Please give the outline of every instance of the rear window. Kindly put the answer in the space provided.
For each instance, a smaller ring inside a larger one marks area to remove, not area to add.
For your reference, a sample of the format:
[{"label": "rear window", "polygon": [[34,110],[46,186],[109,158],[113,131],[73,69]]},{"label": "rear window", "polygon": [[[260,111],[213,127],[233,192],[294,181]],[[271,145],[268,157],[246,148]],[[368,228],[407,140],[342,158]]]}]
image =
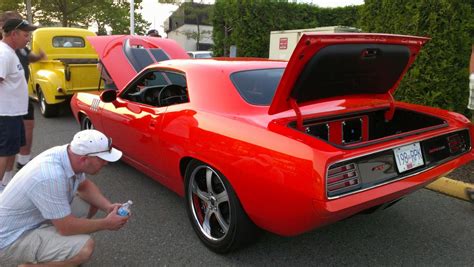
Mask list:
[{"label": "rear window", "polygon": [[165,51],[159,48],[146,48],[140,45],[130,45],[130,39],[127,39],[123,46],[123,50],[127,58],[135,70],[138,72],[140,71],[149,65],[158,62],[170,59],[170,58],[165,52]]},{"label": "rear window", "polygon": [[278,68],[274,69],[264,69],[244,71],[238,72],[231,74],[231,79],[234,85],[244,100],[251,104],[258,105],[270,105],[274,95],[277,87],[281,79],[284,69],[285,68]]},{"label": "rear window", "polygon": [[81,47],[85,47],[85,42],[83,38],[82,37],[68,36],[54,36],[52,42],[53,40],[53,47],[58,48],[62,48],[75,47],[73,48]]},{"label": "rear window", "polygon": [[212,53],[208,52],[210,53],[197,53],[195,56],[195,58],[212,58]]}]

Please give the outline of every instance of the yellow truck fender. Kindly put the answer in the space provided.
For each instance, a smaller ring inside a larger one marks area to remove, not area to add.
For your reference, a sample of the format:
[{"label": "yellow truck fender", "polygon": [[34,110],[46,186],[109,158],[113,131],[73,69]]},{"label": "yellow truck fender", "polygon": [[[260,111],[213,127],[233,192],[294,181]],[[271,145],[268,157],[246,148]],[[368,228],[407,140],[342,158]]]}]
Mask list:
[{"label": "yellow truck fender", "polygon": [[36,76],[31,80],[34,82],[33,87],[34,92],[37,99],[39,96],[39,91],[40,89],[45,99],[47,104],[57,104],[65,101],[65,98],[59,100],[56,96],[58,95],[58,88],[62,88],[64,86],[61,77],[64,77],[64,74],[55,72],[63,72],[63,70],[57,70],[53,71],[53,70],[42,69],[34,74]]}]

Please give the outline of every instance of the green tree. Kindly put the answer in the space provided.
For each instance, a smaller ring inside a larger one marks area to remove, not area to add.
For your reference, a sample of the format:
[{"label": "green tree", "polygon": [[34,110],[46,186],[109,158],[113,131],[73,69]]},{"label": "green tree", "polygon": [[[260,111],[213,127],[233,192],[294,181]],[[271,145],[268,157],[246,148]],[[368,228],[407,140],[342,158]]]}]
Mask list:
[{"label": "green tree", "polygon": [[235,23],[238,19],[237,12],[234,12],[234,8],[236,7],[235,2],[229,1],[216,1],[214,6],[213,13],[211,17],[212,22],[213,26],[213,38],[214,44],[213,51],[214,55],[229,56],[229,47],[235,43],[232,33]]},{"label": "green tree", "polygon": [[4,0],[0,1],[0,13],[2,13],[5,11],[15,10],[19,11],[23,6],[22,2],[11,0]]},{"label": "green tree", "polygon": [[211,5],[192,3],[183,3],[179,8],[177,12],[182,11],[180,16],[182,16],[182,20],[187,24],[191,24],[196,25],[196,30],[187,30],[180,33],[186,35],[186,37],[191,39],[196,40],[196,48],[199,49],[200,45],[200,41],[202,40],[202,36],[206,34],[211,36],[212,32],[210,31],[201,30],[201,25],[210,25],[210,17],[212,13],[213,6]]},{"label": "green tree", "polygon": [[[99,26],[99,34],[105,34],[105,27],[106,25],[112,28],[113,33],[129,33],[129,3],[125,1],[103,0],[32,0],[33,22],[38,22],[43,26],[47,26],[60,25],[64,27],[88,27],[95,23]],[[16,10],[26,18],[25,1],[18,2],[17,0],[2,0],[0,4],[0,11],[12,10]],[[144,33],[149,24],[142,17],[138,10],[141,4],[142,0],[135,0],[135,27],[137,33]]]}]

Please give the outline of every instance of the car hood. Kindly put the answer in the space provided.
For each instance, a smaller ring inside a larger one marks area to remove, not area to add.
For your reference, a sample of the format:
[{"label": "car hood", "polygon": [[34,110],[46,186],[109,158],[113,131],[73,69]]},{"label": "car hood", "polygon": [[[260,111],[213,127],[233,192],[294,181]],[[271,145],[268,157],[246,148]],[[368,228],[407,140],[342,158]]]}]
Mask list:
[{"label": "car hood", "polygon": [[301,37],[290,59],[276,91],[268,112],[270,115],[282,112],[300,106],[307,105],[315,101],[326,98],[342,97],[357,94],[393,94],[408,68],[413,62],[420,49],[430,39],[422,37],[381,34],[306,34]]},{"label": "car hood", "polygon": [[122,89],[135,75],[148,65],[165,60],[172,59],[185,59],[189,58],[185,50],[177,43],[174,40],[154,37],[150,37],[134,35],[113,35],[109,36],[92,36],[87,38],[96,51],[102,63],[103,63],[118,89]]}]

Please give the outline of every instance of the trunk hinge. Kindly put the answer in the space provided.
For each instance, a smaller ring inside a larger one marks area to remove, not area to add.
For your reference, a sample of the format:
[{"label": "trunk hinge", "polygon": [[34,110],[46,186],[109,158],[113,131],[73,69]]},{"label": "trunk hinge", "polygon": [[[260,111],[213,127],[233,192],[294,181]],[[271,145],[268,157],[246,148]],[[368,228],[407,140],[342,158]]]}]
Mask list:
[{"label": "trunk hinge", "polygon": [[387,122],[392,120],[394,115],[395,109],[395,101],[392,94],[389,92],[388,91],[389,101],[389,110],[386,111],[384,115],[385,115],[385,121]]},{"label": "trunk hinge", "polygon": [[290,97],[289,102],[291,106],[295,112],[296,116],[296,128],[301,131],[304,131],[303,126],[303,121],[301,112],[295,98],[291,98]]}]

